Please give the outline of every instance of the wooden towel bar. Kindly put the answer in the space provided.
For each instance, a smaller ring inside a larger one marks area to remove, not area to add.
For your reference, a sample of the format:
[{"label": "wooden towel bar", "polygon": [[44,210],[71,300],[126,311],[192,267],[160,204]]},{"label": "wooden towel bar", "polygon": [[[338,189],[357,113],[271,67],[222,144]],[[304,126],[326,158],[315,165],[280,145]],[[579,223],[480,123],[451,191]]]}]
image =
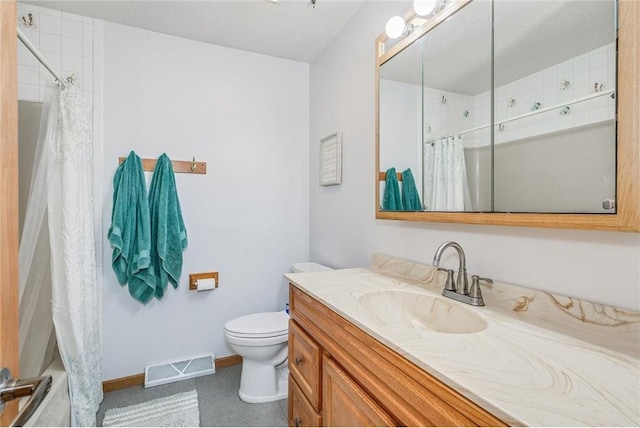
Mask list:
[{"label": "wooden towel bar", "polygon": [[[379,181],[386,181],[386,172],[379,172]],[[397,173],[396,172],[398,181],[402,181],[402,173]]]},{"label": "wooden towel bar", "polygon": [[[196,162],[194,157],[194,161],[172,161],[172,166],[175,173],[206,174],[207,172],[207,162]],[[142,160],[143,170],[146,171],[154,171],[158,159],[149,159],[145,158],[140,160]],[[119,159],[119,164],[123,163],[127,158],[122,156]]]}]

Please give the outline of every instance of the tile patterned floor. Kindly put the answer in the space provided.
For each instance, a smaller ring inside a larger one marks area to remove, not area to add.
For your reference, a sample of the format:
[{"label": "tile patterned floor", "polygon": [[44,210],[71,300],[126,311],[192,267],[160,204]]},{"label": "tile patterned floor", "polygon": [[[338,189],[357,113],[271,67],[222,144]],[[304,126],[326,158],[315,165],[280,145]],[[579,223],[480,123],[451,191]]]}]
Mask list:
[{"label": "tile patterned floor", "polygon": [[111,408],[128,406],[178,393],[197,389],[198,393],[200,420],[200,426],[225,426],[248,427],[256,426],[273,427],[287,427],[287,400],[258,404],[250,404],[242,402],[238,396],[241,365],[234,366],[217,369],[215,374],[145,389],[142,385],[106,393],[97,415],[98,426],[102,426],[105,411]]}]

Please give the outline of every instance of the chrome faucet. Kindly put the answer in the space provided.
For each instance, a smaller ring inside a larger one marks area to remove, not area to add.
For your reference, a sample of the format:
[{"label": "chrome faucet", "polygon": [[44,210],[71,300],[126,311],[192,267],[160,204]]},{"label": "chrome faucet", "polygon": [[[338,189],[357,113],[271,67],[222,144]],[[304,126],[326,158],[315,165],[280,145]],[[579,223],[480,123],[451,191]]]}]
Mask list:
[{"label": "chrome faucet", "polygon": [[[472,275],[472,283],[470,288],[468,285],[468,281],[466,269],[466,259],[464,251],[458,243],[451,241],[445,241],[436,251],[433,262],[433,266],[438,267],[438,271],[444,271],[448,273],[446,284],[444,289],[442,295],[474,306],[484,306],[484,303],[480,287],[480,280],[492,284],[492,280],[488,278],[482,278],[476,275]],[[457,279],[453,278],[453,270],[449,269],[444,269],[439,267],[442,254],[449,247],[454,248],[458,254],[459,264]]]},{"label": "chrome faucet", "polygon": [[[435,255],[434,254],[433,266],[439,267],[441,257],[444,250],[450,247],[454,248],[458,254],[459,262],[458,276],[456,281],[451,281],[451,290],[460,294],[467,295],[468,281],[466,273],[466,259],[464,251],[458,243],[451,241],[446,241],[437,249]],[[449,271],[444,269],[438,269],[444,271]]]}]

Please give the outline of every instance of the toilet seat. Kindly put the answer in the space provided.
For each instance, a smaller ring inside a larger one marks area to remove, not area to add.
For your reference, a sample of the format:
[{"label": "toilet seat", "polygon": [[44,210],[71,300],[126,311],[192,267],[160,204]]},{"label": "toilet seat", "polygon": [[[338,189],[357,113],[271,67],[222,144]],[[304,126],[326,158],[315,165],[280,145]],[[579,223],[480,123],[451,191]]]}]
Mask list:
[{"label": "toilet seat", "polygon": [[251,314],[237,318],[227,322],[224,328],[226,335],[241,338],[251,339],[272,338],[288,335],[288,327],[289,315],[283,311],[278,312],[268,312]]}]

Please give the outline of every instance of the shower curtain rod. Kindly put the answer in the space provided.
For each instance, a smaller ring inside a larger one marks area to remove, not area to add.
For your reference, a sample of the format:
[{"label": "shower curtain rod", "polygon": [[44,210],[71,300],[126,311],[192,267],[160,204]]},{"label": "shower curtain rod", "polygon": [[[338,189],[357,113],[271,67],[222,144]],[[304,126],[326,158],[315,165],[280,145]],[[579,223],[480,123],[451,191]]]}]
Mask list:
[{"label": "shower curtain rod", "polygon": [[44,58],[38,50],[29,40],[22,31],[18,27],[17,32],[17,37],[24,45],[36,58],[54,77],[60,85],[64,88],[65,85],[63,79],[58,75]]},{"label": "shower curtain rod", "polygon": [[[518,116],[512,117],[499,122],[495,125],[503,124],[550,111],[557,109],[564,106],[568,106],[602,96],[607,95],[615,94],[615,90],[609,90],[595,93],[566,103],[562,103],[549,107],[522,114]],[[486,124],[458,132],[424,141],[424,144],[432,143],[440,139],[452,137],[454,136],[468,133],[491,127],[493,125]]]}]

